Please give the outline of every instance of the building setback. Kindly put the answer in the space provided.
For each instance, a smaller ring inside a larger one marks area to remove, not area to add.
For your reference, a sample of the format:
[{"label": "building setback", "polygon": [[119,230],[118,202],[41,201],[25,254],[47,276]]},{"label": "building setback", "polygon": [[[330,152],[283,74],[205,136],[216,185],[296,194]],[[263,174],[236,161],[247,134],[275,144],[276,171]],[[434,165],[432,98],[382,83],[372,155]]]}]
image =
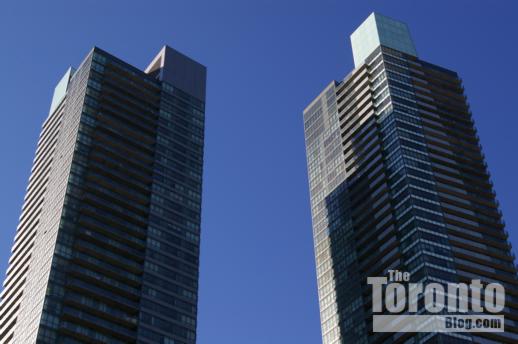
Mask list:
[{"label": "building setback", "polygon": [[[304,111],[304,124],[323,343],[518,343],[518,280],[511,248],[460,78],[457,73],[424,61],[418,58],[406,24],[373,12],[351,36],[355,68],[343,81],[332,81]],[[506,288],[505,333],[372,333],[371,287],[366,282],[367,277],[385,276],[390,268],[411,272],[412,282],[470,283],[472,279],[480,279],[483,284],[499,282]]]},{"label": "building setback", "polygon": [[77,70],[69,69],[56,87],[49,115],[43,125],[1,295],[0,314],[0,343],[141,343],[191,344],[196,342],[197,297],[203,155],[206,68],[166,45],[144,72],[97,48],[92,49]]}]

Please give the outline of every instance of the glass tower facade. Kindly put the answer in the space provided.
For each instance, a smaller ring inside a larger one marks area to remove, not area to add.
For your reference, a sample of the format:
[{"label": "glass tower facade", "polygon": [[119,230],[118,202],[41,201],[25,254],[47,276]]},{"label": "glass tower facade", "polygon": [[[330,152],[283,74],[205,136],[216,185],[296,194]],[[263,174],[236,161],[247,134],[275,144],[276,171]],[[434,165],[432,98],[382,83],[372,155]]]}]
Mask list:
[{"label": "glass tower facade", "polygon": [[97,48],[92,49],[77,70],[70,68],[56,87],[49,115],[43,125],[2,291],[0,309],[0,343],[138,343],[193,344],[196,339],[197,296],[204,130],[205,86],[206,72],[205,67],[166,45],[144,72]]},{"label": "glass tower facade", "polygon": [[[511,248],[460,78],[454,72],[419,59],[406,25],[390,18],[374,13],[351,35],[355,68],[343,81],[332,81],[304,111],[304,124],[323,343],[518,343],[518,284],[517,273]],[[505,333],[373,333],[372,328],[371,288],[366,281],[369,276],[386,276],[389,268],[411,272],[411,282],[468,283],[473,279],[480,279],[483,284],[498,282],[506,289]]]}]

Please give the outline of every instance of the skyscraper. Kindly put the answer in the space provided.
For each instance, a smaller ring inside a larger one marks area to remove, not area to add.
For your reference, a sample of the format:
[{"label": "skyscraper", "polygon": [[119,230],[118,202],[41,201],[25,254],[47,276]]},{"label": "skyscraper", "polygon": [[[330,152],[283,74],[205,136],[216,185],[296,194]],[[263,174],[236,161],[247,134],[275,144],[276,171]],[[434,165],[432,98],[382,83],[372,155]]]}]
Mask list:
[{"label": "skyscraper", "polygon": [[[323,343],[468,343],[518,343],[518,283],[514,258],[495,195],[461,81],[457,73],[422,60],[418,57],[407,25],[373,12],[351,36],[355,69],[341,81],[332,81],[304,111],[304,124]],[[483,284],[500,282],[506,290],[505,333],[379,333],[372,330],[372,302],[367,277],[386,275],[389,268],[411,272],[411,280],[442,283],[468,283],[473,279],[480,279]]]},{"label": "skyscraper", "polygon": [[0,343],[140,343],[195,344],[196,330],[204,121],[206,68],[166,45],[143,72],[98,48],[93,48],[77,69],[69,69],[55,88],[49,115],[43,125],[1,296],[0,315]]}]

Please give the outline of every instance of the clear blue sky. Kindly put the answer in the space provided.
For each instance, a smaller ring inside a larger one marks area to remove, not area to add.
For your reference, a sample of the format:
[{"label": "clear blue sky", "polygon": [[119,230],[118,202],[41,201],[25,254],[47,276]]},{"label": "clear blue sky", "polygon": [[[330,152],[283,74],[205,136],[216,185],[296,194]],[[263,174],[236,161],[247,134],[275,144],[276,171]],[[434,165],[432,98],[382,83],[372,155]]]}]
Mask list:
[{"label": "clear blue sky", "polygon": [[421,58],[457,71],[463,79],[513,245],[518,247],[517,181],[518,115],[516,106],[518,77],[515,60],[518,55],[516,17],[518,2],[424,1],[163,1],[128,1],[35,1],[6,0],[0,3],[0,100],[2,117],[0,128],[0,271],[5,270],[41,124],[48,111],[54,86],[69,65],[77,66],[94,44],[143,69],[164,43],[189,55],[208,67],[208,83],[199,318],[199,344],[270,344],[283,343],[312,344],[320,342],[320,333],[301,110],[333,79],[342,79],[353,67],[348,38],[350,33],[374,10],[408,23]]}]

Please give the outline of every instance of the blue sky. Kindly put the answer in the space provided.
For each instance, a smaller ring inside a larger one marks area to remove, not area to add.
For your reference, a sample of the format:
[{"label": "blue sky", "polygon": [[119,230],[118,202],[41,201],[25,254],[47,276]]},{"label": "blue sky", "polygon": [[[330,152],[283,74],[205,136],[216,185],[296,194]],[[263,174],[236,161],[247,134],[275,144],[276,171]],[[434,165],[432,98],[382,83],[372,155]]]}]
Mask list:
[{"label": "blue sky", "polygon": [[320,342],[320,333],[301,110],[333,79],[342,79],[353,67],[348,35],[374,10],[409,23],[419,56],[423,59],[457,71],[462,77],[513,245],[518,246],[517,182],[515,178],[517,166],[516,150],[518,146],[516,101],[517,95],[515,59],[517,55],[515,14],[518,9],[517,2],[429,1],[149,1],[11,1],[0,2],[0,102],[1,106],[0,147],[2,166],[0,178],[0,271],[5,270],[41,124],[48,112],[53,88],[69,65],[77,66],[92,46],[96,45],[143,69],[163,45],[168,44],[208,66],[206,149],[204,186],[200,299],[198,332],[199,344],[285,343],[312,344]]}]

